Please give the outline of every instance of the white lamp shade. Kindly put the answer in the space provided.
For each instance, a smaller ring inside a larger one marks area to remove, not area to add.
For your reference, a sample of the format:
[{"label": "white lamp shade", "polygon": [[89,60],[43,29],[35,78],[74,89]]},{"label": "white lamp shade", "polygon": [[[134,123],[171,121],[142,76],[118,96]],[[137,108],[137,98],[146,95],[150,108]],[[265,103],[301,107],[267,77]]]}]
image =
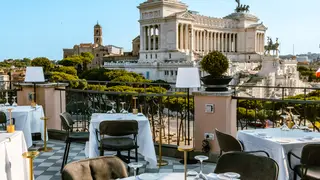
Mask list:
[{"label": "white lamp shade", "polygon": [[200,79],[199,72],[198,68],[178,68],[178,72],[177,76],[176,85],[177,88],[195,88],[200,87]]},{"label": "white lamp shade", "polygon": [[45,82],[44,76],[43,69],[42,67],[27,67],[26,69],[25,82]]}]

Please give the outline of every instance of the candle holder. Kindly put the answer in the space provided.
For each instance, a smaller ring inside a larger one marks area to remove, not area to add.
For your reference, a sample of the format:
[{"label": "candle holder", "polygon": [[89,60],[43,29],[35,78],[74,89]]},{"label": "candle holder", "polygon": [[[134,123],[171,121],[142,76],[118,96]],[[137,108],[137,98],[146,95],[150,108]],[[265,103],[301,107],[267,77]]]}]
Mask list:
[{"label": "candle holder", "polygon": [[133,97],[134,103],[134,108],[132,110],[133,115],[134,114],[138,114],[138,110],[136,106],[136,103],[137,97]]},{"label": "candle holder", "polygon": [[160,132],[159,143],[159,159],[157,160],[157,164],[159,167],[168,165],[168,162],[164,160],[162,160],[162,130],[165,126],[161,124],[158,126],[160,128]]},{"label": "candle holder", "polygon": [[192,146],[188,146],[184,145],[186,146],[180,146],[178,147],[178,151],[184,152],[184,180],[187,180],[187,153],[193,150],[193,147]]},{"label": "candle holder", "polygon": [[13,109],[12,108],[8,108],[7,110],[9,113],[9,120],[10,122],[8,126],[7,124],[7,132],[10,133],[14,133],[15,131],[15,125],[13,125],[12,118],[12,111]]},{"label": "candle holder", "polygon": [[22,154],[23,158],[29,159],[29,169],[30,173],[29,176],[30,178],[28,179],[33,180],[34,177],[33,172],[33,160],[37,157],[39,156],[39,152],[37,151],[28,151],[30,152],[26,152]]},{"label": "candle holder", "polygon": [[51,147],[47,147],[47,120],[50,118],[46,117],[43,117],[40,119],[44,121],[44,147],[39,148],[38,150],[41,152],[51,152],[53,149]]}]

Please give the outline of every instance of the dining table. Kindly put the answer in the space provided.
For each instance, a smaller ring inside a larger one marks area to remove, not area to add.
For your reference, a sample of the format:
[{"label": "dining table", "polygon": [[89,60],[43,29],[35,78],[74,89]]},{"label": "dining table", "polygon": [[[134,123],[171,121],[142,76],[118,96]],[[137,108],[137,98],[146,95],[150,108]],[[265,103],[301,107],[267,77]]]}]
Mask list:
[{"label": "dining table", "polygon": [[[37,107],[25,106],[10,106],[2,107],[1,110],[6,113],[7,119],[9,119],[10,115],[8,109],[12,109],[12,116],[15,120],[15,129],[23,132],[24,134],[25,140],[28,148],[32,146],[33,143],[32,138],[32,134],[35,133],[40,133],[41,135],[41,139],[44,140],[44,121],[40,119],[42,118],[40,117],[44,117],[44,111],[42,106],[40,105],[35,106]],[[47,139],[48,141],[48,136]]]},{"label": "dining table", "polygon": [[[142,180],[184,180],[184,173],[146,173],[138,175],[137,174],[137,179]],[[218,174],[212,173],[211,173],[207,175],[208,180],[223,180],[223,179],[218,177]],[[119,179],[116,180],[136,180],[134,176],[130,176],[130,177]],[[196,180],[196,176],[187,176],[187,180]],[[228,178],[226,177],[221,174],[225,180],[226,179]],[[237,180],[239,179],[235,179],[233,180]],[[145,178],[142,178],[143,177]]]},{"label": "dining table", "polygon": [[[256,151],[260,150],[265,151],[271,156],[269,157],[273,159],[279,164],[279,180],[289,180],[293,179],[293,171],[289,167],[287,154],[291,151],[300,156],[302,149],[305,145],[310,144],[320,143],[320,132],[311,132],[298,129],[289,130],[285,130],[285,131],[280,128],[267,128],[263,129],[241,130],[237,132],[237,139],[241,141],[244,146],[244,151]],[[299,160],[293,158],[291,163],[293,167],[299,164]]]},{"label": "dining table", "polygon": [[24,136],[24,133],[21,131],[16,131],[13,133],[8,133],[5,131],[1,131],[0,134],[0,180],[29,180],[29,160],[24,158],[23,158],[22,154],[28,151],[28,150]]},{"label": "dining table", "polygon": [[[157,160],[153,141],[152,136],[150,125],[148,118],[142,114],[138,114],[126,113],[128,114],[120,113],[109,114],[105,113],[94,113],[92,115],[89,127],[89,140],[86,144],[85,152],[87,157],[92,158],[99,156],[98,142],[98,138],[96,132],[99,128],[100,123],[103,121],[122,120],[120,121],[132,120],[136,120],[138,123],[138,135],[137,135],[138,153],[144,157],[144,160],[148,162],[150,168],[157,168]],[[108,139],[108,136],[103,137]]]}]

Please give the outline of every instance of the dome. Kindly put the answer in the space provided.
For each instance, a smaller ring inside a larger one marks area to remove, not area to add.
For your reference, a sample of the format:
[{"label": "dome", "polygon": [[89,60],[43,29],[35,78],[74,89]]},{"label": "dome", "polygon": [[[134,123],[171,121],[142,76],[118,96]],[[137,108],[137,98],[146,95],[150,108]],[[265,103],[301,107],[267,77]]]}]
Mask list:
[{"label": "dome", "polygon": [[101,28],[100,24],[97,22],[97,24],[93,27],[96,28]]}]

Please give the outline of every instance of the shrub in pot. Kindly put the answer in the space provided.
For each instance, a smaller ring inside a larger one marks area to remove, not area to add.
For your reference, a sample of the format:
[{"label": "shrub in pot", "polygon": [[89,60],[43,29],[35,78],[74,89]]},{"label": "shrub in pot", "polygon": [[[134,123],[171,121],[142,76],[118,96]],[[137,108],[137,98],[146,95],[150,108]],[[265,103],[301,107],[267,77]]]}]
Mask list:
[{"label": "shrub in pot", "polygon": [[229,67],[229,63],[227,57],[222,54],[222,53],[217,51],[213,51],[208,54],[204,57],[200,63],[201,68],[205,71],[211,75],[209,75],[201,78],[201,80],[204,84],[206,88],[206,91],[227,91],[228,89],[227,87],[230,82],[233,78],[230,76],[224,76],[224,75],[227,71]]}]

